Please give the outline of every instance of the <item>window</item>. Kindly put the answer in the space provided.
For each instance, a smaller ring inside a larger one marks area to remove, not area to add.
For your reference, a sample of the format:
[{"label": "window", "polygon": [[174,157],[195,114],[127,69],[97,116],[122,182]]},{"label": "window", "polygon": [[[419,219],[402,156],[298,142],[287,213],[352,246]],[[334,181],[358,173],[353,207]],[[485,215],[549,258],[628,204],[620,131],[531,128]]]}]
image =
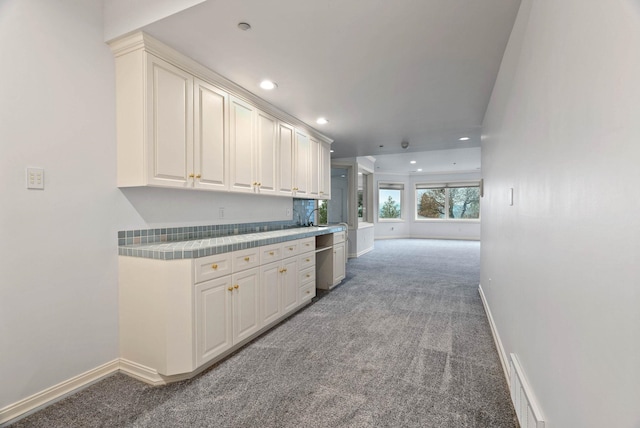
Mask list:
[{"label": "window", "polygon": [[379,185],[379,196],[378,200],[379,212],[379,220],[392,219],[402,219],[402,202],[404,189],[404,185],[400,183],[381,183]]},{"label": "window", "polygon": [[480,190],[479,185],[475,184],[471,185],[467,184],[446,185],[416,184],[416,219],[479,219],[480,211]]}]

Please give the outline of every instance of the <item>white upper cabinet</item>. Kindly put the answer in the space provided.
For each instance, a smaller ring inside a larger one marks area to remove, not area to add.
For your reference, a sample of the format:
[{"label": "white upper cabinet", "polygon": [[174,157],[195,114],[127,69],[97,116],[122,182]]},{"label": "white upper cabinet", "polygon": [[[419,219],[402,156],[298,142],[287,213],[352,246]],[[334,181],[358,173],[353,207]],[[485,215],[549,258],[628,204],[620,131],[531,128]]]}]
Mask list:
[{"label": "white upper cabinet", "polygon": [[319,161],[320,177],[319,181],[320,185],[319,196],[320,199],[331,199],[331,159],[330,146],[329,144],[321,143],[320,148],[320,157]]},{"label": "white upper cabinet", "polygon": [[194,79],[194,169],[194,187],[198,188],[227,190],[229,180],[227,122],[228,97],[227,93],[216,87],[198,79]]},{"label": "white upper cabinet", "polygon": [[320,151],[321,143],[317,140],[312,137],[310,139],[310,143],[309,172],[309,197],[316,199],[319,197],[320,186],[319,182],[320,160]]},{"label": "white upper cabinet", "polygon": [[296,128],[295,133],[295,152],[294,185],[294,196],[307,197],[309,193],[309,164],[311,148],[309,136]]},{"label": "white upper cabinet", "polygon": [[254,144],[254,128],[256,113],[255,107],[243,101],[232,96],[230,99],[230,124],[229,128],[230,142],[230,175],[231,173],[230,186],[231,190],[239,192],[255,192],[256,185],[255,170],[256,160]]},{"label": "white upper cabinet", "polygon": [[151,186],[226,191],[326,199],[328,190],[323,183],[323,146],[331,141],[314,132],[310,135],[303,123],[266,103],[252,94],[140,31],[110,43],[115,57],[116,74],[117,156],[117,183],[118,187]]},{"label": "white upper cabinet", "polygon": [[256,179],[257,183],[256,188],[258,193],[265,194],[275,194],[278,188],[277,184],[278,156],[278,141],[277,137],[278,127],[278,120],[266,113],[259,111],[257,113],[256,133],[257,137],[256,152],[257,157],[256,168]]},{"label": "white upper cabinet", "polygon": [[147,110],[149,117],[146,118],[148,139],[147,156],[147,184],[174,187],[185,187],[191,184],[191,179],[189,175],[193,173],[193,104],[192,100],[193,88],[193,80],[192,76],[180,69],[152,55],[147,55],[147,83],[148,103]]},{"label": "white upper cabinet", "polygon": [[285,195],[291,196],[293,193],[293,177],[295,165],[295,160],[294,131],[293,127],[280,121],[278,125],[278,154],[279,166],[277,171],[278,177],[278,194]]}]

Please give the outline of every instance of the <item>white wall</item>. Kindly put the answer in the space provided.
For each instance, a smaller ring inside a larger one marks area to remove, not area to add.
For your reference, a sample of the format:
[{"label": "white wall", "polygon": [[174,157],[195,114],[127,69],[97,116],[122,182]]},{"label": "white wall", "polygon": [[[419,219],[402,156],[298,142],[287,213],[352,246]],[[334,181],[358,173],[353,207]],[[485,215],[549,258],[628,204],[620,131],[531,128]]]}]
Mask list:
[{"label": "white wall", "polygon": [[[116,188],[116,163],[114,61],[108,46],[103,42],[102,0],[5,0],[0,3],[0,94],[0,125],[2,201],[0,213],[0,409],[118,357],[117,260],[117,230],[163,226],[220,223],[217,207],[225,207],[226,223],[292,219],[284,210],[292,207],[291,198],[259,198],[203,192],[180,192],[166,189],[128,189],[123,192]],[[45,171],[45,191],[26,190],[24,169],[28,166],[44,167]]]},{"label": "white wall", "polygon": [[[485,117],[482,157],[485,193],[482,209],[481,282],[506,353],[516,352],[550,427],[606,427],[628,428],[640,426],[640,285],[640,203],[638,199],[640,136],[640,3],[636,0],[576,0],[542,1],[524,0]],[[515,206],[508,206],[508,188],[514,188]]]},{"label": "white wall", "polygon": [[[431,174],[417,175],[391,174],[374,174],[374,209],[379,210],[378,189],[379,182],[390,183],[404,183],[404,198],[401,209],[403,213],[403,220],[379,220],[376,210],[375,221],[375,239],[408,238],[462,239],[480,240],[480,221],[474,220],[427,220],[415,221],[416,202],[414,195],[415,183],[433,183],[476,182],[480,180],[481,172],[472,172],[470,173]],[[485,201],[481,200],[481,205]]]},{"label": "white wall", "polygon": [[[125,201],[115,187],[115,133],[113,60],[108,47],[102,42],[102,1],[8,0],[0,3],[0,94],[1,141],[0,174],[2,185],[0,267],[0,408],[116,358],[118,354],[116,264],[117,247],[115,218],[122,215]],[[25,169],[28,165],[45,168],[45,191],[26,190]]]},{"label": "white wall", "polygon": [[104,40],[108,41],[143,27],[144,26],[179,12],[197,4],[201,3],[206,0],[104,0]]}]

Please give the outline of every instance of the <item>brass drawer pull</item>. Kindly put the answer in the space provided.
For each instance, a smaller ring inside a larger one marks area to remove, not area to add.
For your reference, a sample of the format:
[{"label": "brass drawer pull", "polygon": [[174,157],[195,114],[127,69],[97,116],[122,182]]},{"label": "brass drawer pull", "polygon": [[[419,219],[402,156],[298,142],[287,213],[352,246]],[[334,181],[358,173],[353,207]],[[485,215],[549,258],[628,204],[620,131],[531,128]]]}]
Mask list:
[{"label": "brass drawer pull", "polygon": [[218,269],[218,265],[216,264],[214,264],[210,267],[214,270],[217,270]]},{"label": "brass drawer pull", "polygon": [[246,257],[243,259],[247,262],[251,261],[250,260],[250,257]]},{"label": "brass drawer pull", "polygon": [[269,255],[273,256],[275,254],[273,253],[275,252],[271,251],[270,250]]}]

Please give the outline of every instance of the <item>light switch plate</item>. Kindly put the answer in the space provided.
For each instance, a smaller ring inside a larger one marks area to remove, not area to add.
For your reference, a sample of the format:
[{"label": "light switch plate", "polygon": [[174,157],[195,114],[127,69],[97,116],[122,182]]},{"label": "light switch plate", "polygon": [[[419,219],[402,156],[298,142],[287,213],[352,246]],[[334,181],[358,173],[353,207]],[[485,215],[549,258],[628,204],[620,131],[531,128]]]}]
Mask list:
[{"label": "light switch plate", "polygon": [[41,168],[27,167],[26,172],[26,183],[28,189],[39,189],[44,190],[44,169]]}]

